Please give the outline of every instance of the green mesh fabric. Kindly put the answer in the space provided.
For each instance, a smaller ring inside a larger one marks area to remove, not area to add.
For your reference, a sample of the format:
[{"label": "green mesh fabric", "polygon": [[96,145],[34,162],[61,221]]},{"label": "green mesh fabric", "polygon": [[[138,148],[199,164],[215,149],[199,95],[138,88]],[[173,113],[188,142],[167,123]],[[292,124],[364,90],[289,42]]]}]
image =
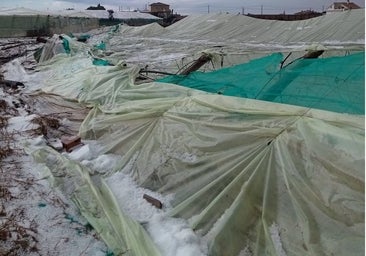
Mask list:
[{"label": "green mesh fabric", "polygon": [[277,53],[258,59],[253,60],[247,63],[221,69],[216,71],[204,73],[199,71],[194,72],[187,76],[177,75],[170,76],[157,80],[160,82],[172,83],[209,92],[227,95],[295,105],[326,110],[343,113],[358,114],[364,114],[364,105],[365,91],[364,87],[365,79],[365,56],[363,52],[346,56],[312,59],[300,59],[280,69],[281,63],[283,59],[283,54]]}]

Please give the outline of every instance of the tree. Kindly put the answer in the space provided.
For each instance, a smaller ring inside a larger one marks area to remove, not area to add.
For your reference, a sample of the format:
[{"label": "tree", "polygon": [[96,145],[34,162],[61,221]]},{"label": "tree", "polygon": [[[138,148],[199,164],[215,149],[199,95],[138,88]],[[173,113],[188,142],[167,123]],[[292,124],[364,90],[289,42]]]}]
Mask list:
[{"label": "tree", "polygon": [[106,10],[105,7],[100,5],[100,2],[96,7],[94,6],[90,6],[85,10]]},{"label": "tree", "polygon": [[109,11],[108,9],[109,16],[109,20],[113,20],[114,19],[113,15],[114,11],[110,9]]}]

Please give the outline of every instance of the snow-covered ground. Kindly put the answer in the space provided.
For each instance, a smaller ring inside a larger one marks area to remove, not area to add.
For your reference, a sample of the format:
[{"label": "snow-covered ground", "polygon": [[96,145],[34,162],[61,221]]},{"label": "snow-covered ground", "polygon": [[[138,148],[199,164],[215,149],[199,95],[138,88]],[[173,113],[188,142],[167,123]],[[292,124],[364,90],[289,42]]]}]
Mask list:
[{"label": "snow-covered ground", "polygon": [[[61,192],[50,187],[48,181],[42,177],[39,166],[33,161],[32,157],[25,153],[23,145],[27,142],[36,144],[43,140],[42,127],[38,122],[42,116],[33,113],[33,108],[28,105],[27,98],[22,92],[22,88],[15,89],[9,88],[1,83],[0,88],[0,186],[0,255],[105,255],[109,252],[105,244],[101,241],[96,233],[80,214],[71,201],[63,196]],[[13,70],[7,71],[14,74]]]}]

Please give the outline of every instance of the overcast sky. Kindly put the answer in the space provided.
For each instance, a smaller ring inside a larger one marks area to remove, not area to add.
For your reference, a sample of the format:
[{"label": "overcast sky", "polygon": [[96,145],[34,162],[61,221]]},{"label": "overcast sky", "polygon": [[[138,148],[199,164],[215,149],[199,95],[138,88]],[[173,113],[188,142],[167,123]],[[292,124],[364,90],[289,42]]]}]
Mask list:
[{"label": "overcast sky", "polygon": [[[24,7],[41,10],[59,10],[69,8],[73,8],[77,10],[83,10],[90,6],[95,6],[99,3],[109,9],[119,10],[121,7],[125,10],[144,9],[150,4],[156,2],[162,2],[170,5],[170,9],[172,9],[176,12],[182,14],[205,13],[209,11],[212,13],[223,12],[237,13],[244,11],[244,13],[260,13],[262,8],[264,13],[292,13],[302,10],[306,10],[311,9],[316,11],[320,11],[324,10],[331,5],[334,1],[330,0],[279,0],[275,1],[271,0],[189,0],[159,0],[157,1],[133,0],[62,0],[64,1],[57,0],[0,0],[0,7],[10,8],[19,7]],[[364,0],[352,0],[363,8],[365,4]]]}]

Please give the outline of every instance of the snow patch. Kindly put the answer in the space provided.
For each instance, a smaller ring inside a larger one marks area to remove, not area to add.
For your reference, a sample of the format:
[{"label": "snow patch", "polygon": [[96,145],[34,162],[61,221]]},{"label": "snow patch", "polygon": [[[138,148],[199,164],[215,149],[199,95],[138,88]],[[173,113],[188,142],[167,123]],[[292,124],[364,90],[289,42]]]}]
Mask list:
[{"label": "snow patch", "polygon": [[[169,217],[167,214],[168,210],[171,209],[170,203],[172,195],[164,196],[160,194],[138,186],[129,175],[119,172],[106,179],[108,185],[117,199],[121,208],[127,214],[134,219],[142,223],[155,243],[158,247],[164,256],[194,256],[207,255],[207,245],[202,238],[195,234],[189,226],[188,222],[182,219]],[[162,202],[163,206],[161,210],[154,207],[143,198],[144,193]]]},{"label": "snow patch", "polygon": [[279,226],[275,223],[273,223],[270,228],[270,233],[272,240],[274,244],[277,255],[282,256],[286,256],[286,253],[283,248],[280,235],[280,230]]}]

